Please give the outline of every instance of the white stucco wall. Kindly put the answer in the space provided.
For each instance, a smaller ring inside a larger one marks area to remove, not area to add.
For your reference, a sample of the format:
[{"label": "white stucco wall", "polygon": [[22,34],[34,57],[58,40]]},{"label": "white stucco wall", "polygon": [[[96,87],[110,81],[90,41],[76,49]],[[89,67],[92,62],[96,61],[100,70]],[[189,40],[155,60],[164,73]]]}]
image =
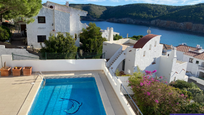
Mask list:
[{"label": "white stucco wall", "polygon": [[19,49],[15,48],[5,48],[5,46],[4,45],[0,45],[0,56],[3,55],[7,54],[11,55],[13,52],[13,54],[27,56],[27,57],[15,56],[13,57],[17,60],[21,60],[28,59],[28,57],[33,57],[34,58],[29,58],[33,60],[39,59],[39,56],[37,56],[28,52],[26,49],[22,49],[18,48]]},{"label": "white stucco wall", "polygon": [[[158,70],[159,64],[160,63],[159,58],[162,54],[162,51],[163,45],[159,44],[160,42],[160,36],[157,36],[153,38],[146,43],[143,47],[144,48],[140,48],[136,49],[135,62],[135,67],[139,66],[139,67],[142,71],[145,70],[152,71],[156,69],[157,70]],[[156,58],[156,64],[152,64],[152,61],[153,63]],[[149,47],[151,43],[151,49],[150,51]],[[156,42],[157,40],[156,44],[157,43],[155,47],[155,40]],[[144,53],[145,51],[145,56],[143,55]]]},{"label": "white stucco wall", "polygon": [[[198,65],[199,65],[203,64],[201,63],[204,62],[204,60],[202,60],[194,58],[194,57],[186,55],[183,56],[183,61],[184,61],[188,62],[187,67],[187,71],[189,71],[196,76],[198,75]],[[189,62],[189,58],[193,58],[193,63],[191,63]],[[196,61],[198,60],[199,62],[199,64],[196,64]]]},{"label": "white stucco wall", "polygon": [[[40,11],[38,15],[35,17],[34,18],[36,19],[35,22],[27,25],[27,31],[28,45],[33,45],[35,49],[36,48],[41,48],[40,44],[38,43],[37,42],[37,35],[46,35],[47,39],[49,38],[51,32],[55,34],[57,33],[55,32],[63,32],[61,33],[69,32],[74,38],[75,32],[78,36],[76,37],[78,37],[75,43],[78,47],[79,45],[79,33],[81,32],[82,28],[86,28],[86,25],[81,23],[80,20],[80,16],[86,16],[87,14],[87,12],[73,8],[57,4],[47,1],[49,2],[46,3],[47,7],[44,6],[43,7]],[[44,24],[38,24],[37,16],[45,16],[46,18],[46,23]],[[53,7],[53,9],[49,8],[46,8],[52,5]]]},{"label": "white stucco wall", "polygon": [[[51,32],[53,31],[54,27],[51,25],[54,23],[53,18],[53,9],[48,8],[44,7],[42,7],[42,8],[38,14],[37,16],[33,17],[35,20],[34,22],[26,25],[27,27],[27,41],[29,46],[33,45],[35,49],[36,48],[41,48],[40,43],[38,43],[38,40],[37,35],[46,35],[46,37],[47,41],[49,37]],[[46,23],[38,23],[38,19],[37,17],[39,16],[45,16]],[[60,16],[59,18],[61,18]]]},{"label": "white stucco wall", "polygon": [[56,10],[54,10],[55,15],[54,13],[55,20],[54,18],[55,24],[55,26],[54,24],[55,28],[55,32],[70,32],[70,13],[60,11]]},{"label": "white stucco wall", "polygon": [[187,68],[186,70],[187,66],[187,62],[178,62],[177,60],[176,53],[177,55],[176,50],[172,50],[169,56],[161,56],[160,61],[159,69],[157,73],[158,76],[162,76],[164,77],[163,81],[167,81],[169,83],[172,81],[180,79],[178,80],[187,80],[185,75]]},{"label": "white stucco wall", "polygon": [[110,59],[121,46],[121,45],[113,43],[111,43],[107,41],[106,41],[104,42],[103,43],[103,53],[105,53],[105,59]]},{"label": "white stucco wall", "polygon": [[174,81],[174,79],[177,80],[185,80],[185,75],[187,66],[187,62],[185,62],[181,64],[180,63],[176,63],[173,67],[171,73],[170,81],[168,82]]},{"label": "white stucco wall", "polygon": [[13,67],[18,66],[22,67],[27,66],[31,66],[33,67],[33,71],[76,71],[93,70],[103,70],[103,68],[105,61],[104,59],[97,59],[75,60],[12,60],[12,56],[10,55],[2,55],[2,61],[5,62],[6,62],[7,66]]},{"label": "white stucco wall", "polygon": [[177,60],[183,61],[184,52],[178,51],[176,52],[177,56]]},{"label": "white stucco wall", "polygon": [[129,47],[126,49],[126,53],[125,66],[125,74],[133,74],[134,70],[134,65],[135,67],[134,62],[135,64],[136,49],[134,48]]}]

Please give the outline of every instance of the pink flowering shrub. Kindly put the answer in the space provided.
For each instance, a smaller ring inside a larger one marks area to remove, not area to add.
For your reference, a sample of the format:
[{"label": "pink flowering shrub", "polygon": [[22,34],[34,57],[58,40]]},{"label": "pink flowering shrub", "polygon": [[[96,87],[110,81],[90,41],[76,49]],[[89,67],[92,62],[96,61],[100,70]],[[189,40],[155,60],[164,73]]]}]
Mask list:
[{"label": "pink flowering shrub", "polygon": [[152,77],[152,74],[156,72],[156,70],[152,71],[145,71],[145,75],[144,73],[143,75],[141,71],[135,72],[133,76],[130,76],[129,81],[129,86],[131,86],[133,91],[135,94],[134,96],[137,104],[144,115],[168,115],[171,113],[176,113],[180,111],[180,107],[185,101],[186,103],[186,97],[184,94],[180,94],[172,87],[168,85],[167,86],[163,80],[162,82],[163,77],[161,75],[158,79]]}]

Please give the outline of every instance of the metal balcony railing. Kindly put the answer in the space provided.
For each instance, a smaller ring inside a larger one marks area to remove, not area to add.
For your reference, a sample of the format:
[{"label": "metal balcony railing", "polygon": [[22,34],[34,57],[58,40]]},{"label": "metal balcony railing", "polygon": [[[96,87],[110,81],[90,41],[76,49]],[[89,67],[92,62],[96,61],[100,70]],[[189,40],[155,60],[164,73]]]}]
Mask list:
[{"label": "metal balcony railing", "polygon": [[199,64],[198,68],[199,70],[203,70],[204,72],[204,66],[200,66]]}]

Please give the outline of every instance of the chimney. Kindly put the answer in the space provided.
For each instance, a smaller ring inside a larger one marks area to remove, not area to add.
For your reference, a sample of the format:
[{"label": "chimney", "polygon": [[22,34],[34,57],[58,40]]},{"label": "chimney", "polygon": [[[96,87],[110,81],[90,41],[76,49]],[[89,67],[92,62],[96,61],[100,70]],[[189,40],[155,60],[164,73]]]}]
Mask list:
[{"label": "chimney", "polygon": [[109,33],[109,39],[108,39],[111,43],[113,40],[113,28],[111,26]]},{"label": "chimney", "polygon": [[66,1],[66,6],[69,6],[69,1]]},{"label": "chimney", "polygon": [[107,31],[109,31],[109,27],[107,27]]}]

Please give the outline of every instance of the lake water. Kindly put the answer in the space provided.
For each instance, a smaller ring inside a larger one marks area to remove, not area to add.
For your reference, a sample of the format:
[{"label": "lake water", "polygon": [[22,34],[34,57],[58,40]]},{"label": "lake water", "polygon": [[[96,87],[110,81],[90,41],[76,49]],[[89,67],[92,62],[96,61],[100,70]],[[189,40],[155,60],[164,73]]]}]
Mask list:
[{"label": "lake water", "polygon": [[[177,46],[182,43],[185,43],[190,46],[196,47],[197,44],[204,48],[204,36],[195,35],[191,34],[189,34],[186,32],[177,31],[169,30],[162,29],[154,27],[151,27],[150,29],[152,34],[162,35],[161,38],[161,43],[167,44],[175,46]],[[147,31],[149,27],[148,26],[136,25],[132,24],[128,24],[114,23],[103,21],[82,21],[82,23],[87,23],[88,26],[89,22],[93,22],[97,24],[96,25],[102,29],[107,29],[107,27],[113,27],[113,28],[115,32],[119,32],[123,37],[126,37],[128,32],[129,35],[128,36],[130,37],[134,35],[147,35]]]}]

